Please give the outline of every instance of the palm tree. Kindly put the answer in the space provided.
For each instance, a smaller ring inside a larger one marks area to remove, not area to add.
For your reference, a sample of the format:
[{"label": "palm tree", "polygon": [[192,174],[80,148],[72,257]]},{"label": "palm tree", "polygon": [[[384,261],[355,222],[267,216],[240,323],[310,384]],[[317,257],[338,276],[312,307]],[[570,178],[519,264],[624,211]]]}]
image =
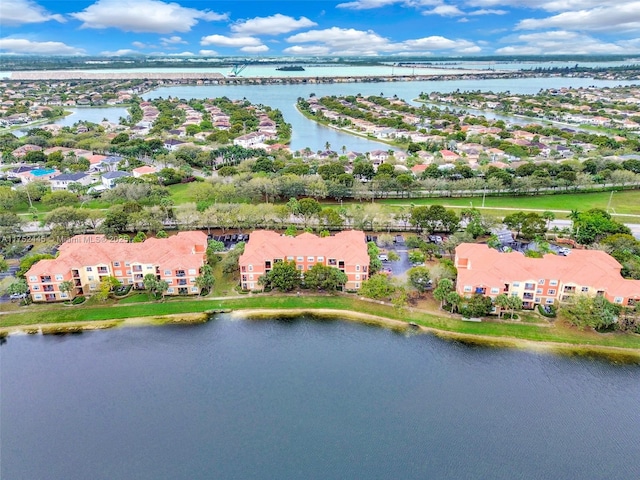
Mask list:
[{"label": "palm tree", "polygon": [[68,295],[71,293],[74,288],[74,285],[72,281],[66,280],[68,281],[64,281],[59,284],[59,289],[61,293],[65,293]]},{"label": "palm tree", "polygon": [[495,306],[499,308],[498,313],[499,314],[499,318],[501,318],[503,310],[507,309],[508,308],[510,303],[508,295],[501,293],[495,298],[494,302]]}]

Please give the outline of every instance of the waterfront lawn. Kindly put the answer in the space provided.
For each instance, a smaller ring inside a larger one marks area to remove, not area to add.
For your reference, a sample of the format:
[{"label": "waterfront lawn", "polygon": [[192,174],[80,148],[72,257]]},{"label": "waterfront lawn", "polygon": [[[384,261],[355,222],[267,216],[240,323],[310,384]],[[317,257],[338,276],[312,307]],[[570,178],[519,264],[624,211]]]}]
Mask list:
[{"label": "waterfront lawn", "polygon": [[603,334],[580,330],[566,326],[559,322],[550,327],[544,327],[530,324],[520,324],[492,322],[466,322],[450,317],[443,312],[441,316],[428,313],[394,309],[393,307],[346,296],[275,296],[261,294],[232,299],[176,299],[168,302],[128,304],[117,306],[110,305],[73,307],[34,305],[30,307],[23,313],[8,314],[0,316],[0,327],[46,323],[58,323],[109,320],[123,320],[129,318],[200,312],[208,310],[233,309],[329,309],[342,310],[346,312],[353,311],[407,322],[412,321],[418,324],[446,332],[452,332],[500,338],[507,337],[536,341],[558,342],[579,345],[594,345],[640,349],[640,335],[629,335],[613,333]]},{"label": "waterfront lawn", "polygon": [[[494,209],[499,210],[503,209],[514,210],[520,209],[558,212],[557,217],[566,217],[571,210],[585,211],[594,208],[606,209],[610,205],[610,211],[617,214],[640,215],[640,190],[628,190],[616,192],[611,197],[611,192],[584,193],[529,196],[485,197],[485,209]],[[469,208],[472,202],[474,207],[480,208],[482,204],[482,197],[450,198],[383,199],[376,202],[386,205],[425,205],[440,204],[447,207],[464,208]],[[567,212],[563,216],[562,212]]]}]

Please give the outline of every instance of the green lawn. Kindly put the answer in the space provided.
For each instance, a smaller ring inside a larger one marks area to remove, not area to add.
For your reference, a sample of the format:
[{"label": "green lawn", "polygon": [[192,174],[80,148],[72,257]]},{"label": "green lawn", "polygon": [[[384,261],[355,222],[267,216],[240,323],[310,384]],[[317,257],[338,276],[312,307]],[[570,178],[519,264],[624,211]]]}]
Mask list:
[{"label": "green lawn", "polygon": [[[499,197],[486,197],[484,204],[485,209],[530,209],[542,211],[548,210],[569,213],[572,209],[583,211],[594,208],[606,209],[609,205],[611,213],[630,215],[640,215],[640,190],[635,190],[615,192],[612,197],[610,192],[585,193],[531,196]],[[467,208],[472,205],[477,208],[482,207],[482,198],[477,196],[472,198],[431,198],[393,199],[377,200],[377,203],[385,205],[425,205],[440,204],[448,207]],[[556,216],[563,217],[562,213]]]},{"label": "green lawn", "polygon": [[190,183],[185,183],[183,184],[177,184],[171,185],[167,187],[170,193],[170,197],[173,201],[175,205],[195,202],[195,198],[191,195],[191,191],[190,187],[193,185]]},{"label": "green lawn", "polygon": [[599,334],[561,327],[545,327],[529,324],[509,324],[494,322],[464,322],[457,319],[420,312],[400,311],[390,307],[345,296],[305,296],[248,295],[244,299],[197,299],[175,298],[164,302],[115,305],[70,307],[43,305],[33,305],[21,313],[14,313],[0,316],[0,327],[41,323],[60,323],[76,321],[116,320],[137,317],[199,312],[217,309],[276,308],[286,309],[297,308],[324,308],[365,313],[403,321],[411,321],[446,332],[454,332],[495,337],[513,337],[527,340],[556,342],[585,345],[594,345],[640,349],[640,335],[608,334]]}]

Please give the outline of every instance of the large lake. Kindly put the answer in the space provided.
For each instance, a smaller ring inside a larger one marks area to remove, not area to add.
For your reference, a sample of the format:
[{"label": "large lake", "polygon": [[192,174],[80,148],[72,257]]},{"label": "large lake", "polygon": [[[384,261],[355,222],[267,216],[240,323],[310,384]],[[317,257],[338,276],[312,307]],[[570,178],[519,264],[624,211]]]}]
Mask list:
[{"label": "large lake", "polygon": [[499,479],[627,480],[640,478],[640,367],[614,365],[600,361],[467,346],[426,335],[411,335],[340,321],[315,321],[310,319],[245,321],[223,316],[206,324],[186,327],[145,327],[86,333],[76,336],[12,337],[1,347],[0,476],[3,480],[234,479]]},{"label": "large lake", "polygon": [[570,78],[553,77],[540,78],[434,81],[404,82],[376,82],[298,85],[246,85],[186,86],[162,87],[143,95],[143,99],[176,97],[188,100],[194,98],[199,99],[226,96],[231,99],[246,99],[255,104],[263,104],[280,110],[287,122],[292,124],[292,135],[290,145],[292,150],[301,150],[308,147],[315,151],[324,150],[327,143],[335,150],[340,151],[344,145],[347,150],[364,152],[379,149],[387,150],[389,147],[385,144],[347,134],[312,122],[299,113],[295,106],[298,97],[306,98],[313,93],[318,96],[335,95],[396,95],[400,98],[409,101],[416,99],[422,92],[449,92],[457,90],[466,91],[475,90],[524,94],[534,94],[544,88],[579,87],[597,86],[602,87],[610,87],[633,84],[632,82],[597,80],[586,78]]}]

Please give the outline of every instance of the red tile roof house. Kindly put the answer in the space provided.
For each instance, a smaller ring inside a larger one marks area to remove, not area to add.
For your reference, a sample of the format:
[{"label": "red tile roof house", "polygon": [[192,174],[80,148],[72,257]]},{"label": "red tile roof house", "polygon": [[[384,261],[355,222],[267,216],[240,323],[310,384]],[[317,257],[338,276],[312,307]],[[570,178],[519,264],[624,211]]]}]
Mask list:
[{"label": "red tile roof house", "polygon": [[575,294],[601,295],[613,303],[625,306],[632,306],[640,301],[640,280],[624,279],[620,273],[622,266],[612,257],[603,251],[595,250],[574,250],[567,256],[547,254],[540,258],[528,258],[518,252],[500,252],[485,245],[464,243],[456,247],[455,266],[458,270],[456,290],[460,295],[467,296],[477,293],[495,298],[500,293],[517,296],[523,300],[523,308],[531,309],[540,304],[550,304],[569,301]]},{"label": "red tile roof house", "polygon": [[[41,260],[32,266],[25,274],[33,302],[50,302],[70,299],[78,295],[90,295],[98,289],[101,280],[109,275],[115,277],[124,285],[132,285],[137,289],[144,289],[143,279],[146,274],[154,274],[159,279],[168,281],[169,286],[166,295],[193,295],[201,292],[194,282],[206,260],[207,237],[205,233],[197,231],[185,231],[165,239],[151,238],[141,243],[132,243],[108,239],[102,235],[76,235],[60,245],[58,258]],[[67,294],[59,290],[62,281],[73,281],[75,289]]]},{"label": "red tile roof house", "polygon": [[345,290],[356,290],[360,288],[362,281],[368,279],[368,268],[370,259],[368,253],[365,232],[354,230],[344,231],[328,237],[319,237],[310,233],[304,233],[295,237],[285,236],[273,231],[258,230],[251,233],[244,252],[239,259],[242,290],[259,290],[263,288],[258,282],[259,278],[267,273],[277,261],[294,261],[302,274],[317,263],[338,268],[348,276],[348,282],[344,285]]}]

